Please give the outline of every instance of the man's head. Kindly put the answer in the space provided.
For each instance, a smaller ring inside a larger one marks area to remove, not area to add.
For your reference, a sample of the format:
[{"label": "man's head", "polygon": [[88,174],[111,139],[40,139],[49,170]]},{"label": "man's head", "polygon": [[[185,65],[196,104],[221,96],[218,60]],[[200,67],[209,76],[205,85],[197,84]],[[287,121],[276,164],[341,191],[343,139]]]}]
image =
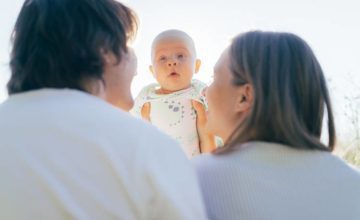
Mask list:
[{"label": "man's head", "polygon": [[[106,89],[114,92],[106,78],[115,78],[106,76],[106,66],[121,64],[125,65],[129,57],[127,43],[135,34],[137,27],[137,21],[133,11],[122,4],[114,0],[25,0],[15,25],[12,38],[13,42],[10,65],[12,74],[8,86],[8,92],[11,94],[44,88],[69,88],[87,91],[86,81],[103,81]],[[126,73],[115,73],[120,75]]]},{"label": "man's head", "polygon": [[201,63],[201,62],[197,57],[194,43],[191,37],[183,31],[177,30],[168,30],[160,33],[153,41],[151,51],[151,55],[152,65],[150,66],[150,70],[162,88],[163,92],[172,92],[184,89],[189,87],[194,73],[198,73]]}]

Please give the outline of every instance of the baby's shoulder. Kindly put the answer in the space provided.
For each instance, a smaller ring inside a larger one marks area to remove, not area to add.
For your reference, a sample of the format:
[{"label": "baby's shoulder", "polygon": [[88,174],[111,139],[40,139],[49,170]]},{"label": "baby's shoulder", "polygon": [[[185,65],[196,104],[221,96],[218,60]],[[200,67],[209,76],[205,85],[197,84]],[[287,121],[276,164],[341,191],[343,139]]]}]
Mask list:
[{"label": "baby's shoulder", "polygon": [[160,84],[155,83],[151,83],[153,84],[150,84],[142,88],[138,96],[139,97],[143,97],[148,95],[154,93],[156,89],[159,85]]},{"label": "baby's shoulder", "polygon": [[141,111],[142,107],[145,103],[149,101],[149,96],[150,98],[152,94],[155,94],[155,91],[158,85],[157,83],[152,83],[142,88],[138,95],[136,97],[134,101],[134,105],[132,109],[130,111],[131,114],[137,117],[140,117],[141,115]]},{"label": "baby's shoulder", "polygon": [[194,89],[198,92],[202,92],[203,89],[207,87],[207,85],[203,82],[199,80],[195,79],[193,79],[191,83],[191,85],[193,88]]},{"label": "baby's shoulder", "polygon": [[199,80],[195,79],[193,79],[191,84],[192,88],[191,92],[190,93],[190,98],[192,99],[201,102],[207,109],[207,104],[204,94],[203,96],[203,91],[207,86],[206,84]]}]

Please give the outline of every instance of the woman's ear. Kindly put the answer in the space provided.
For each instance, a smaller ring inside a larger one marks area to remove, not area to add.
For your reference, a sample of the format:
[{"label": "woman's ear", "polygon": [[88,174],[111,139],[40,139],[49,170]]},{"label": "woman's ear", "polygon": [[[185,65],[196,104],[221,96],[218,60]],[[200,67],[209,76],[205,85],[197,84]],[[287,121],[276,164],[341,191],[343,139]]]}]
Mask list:
[{"label": "woman's ear", "polygon": [[239,87],[238,89],[238,93],[235,107],[235,111],[241,113],[239,112],[244,112],[249,110],[251,107],[253,103],[254,92],[253,91],[253,86],[248,83],[244,85]]},{"label": "woman's ear", "polygon": [[201,65],[201,60],[200,59],[196,59],[195,66],[195,73],[198,73]]}]

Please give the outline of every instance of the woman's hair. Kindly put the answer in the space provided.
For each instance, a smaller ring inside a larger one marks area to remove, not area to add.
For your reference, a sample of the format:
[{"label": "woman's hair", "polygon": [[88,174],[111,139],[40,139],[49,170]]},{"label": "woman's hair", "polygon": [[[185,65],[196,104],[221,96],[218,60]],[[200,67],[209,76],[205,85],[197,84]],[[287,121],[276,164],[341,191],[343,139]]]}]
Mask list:
[{"label": "woman's hair", "polygon": [[83,81],[89,79],[98,79],[103,80],[103,54],[107,52],[113,52],[120,63],[122,55],[127,52],[127,42],[136,35],[137,27],[137,18],[133,11],[115,0],[25,0],[15,25],[12,36],[13,47],[12,48],[10,65],[12,74],[7,86],[9,94],[23,92],[43,88],[70,88],[84,91]]},{"label": "woman's hair", "polygon": [[[306,42],[296,35],[289,33],[281,33],[253,31],[238,36],[233,40],[230,50],[230,62],[234,85],[241,86],[248,83],[253,86],[254,94],[254,100],[250,115],[237,128],[233,133],[224,149],[218,152],[224,151],[234,145],[248,141],[262,141],[280,143],[296,148],[315,149],[320,150],[333,151],[335,142],[335,131],[333,114],[325,78],[319,63],[311,49]],[[320,139],[325,106],[328,119],[328,147],[321,143]]]}]

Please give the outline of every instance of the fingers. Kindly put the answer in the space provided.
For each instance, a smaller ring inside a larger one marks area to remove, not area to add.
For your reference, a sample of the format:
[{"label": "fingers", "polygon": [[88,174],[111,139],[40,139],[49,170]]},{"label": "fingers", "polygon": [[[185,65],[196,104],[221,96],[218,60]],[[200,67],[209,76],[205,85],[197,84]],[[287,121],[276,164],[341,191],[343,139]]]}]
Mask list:
[{"label": "fingers", "polygon": [[206,113],[205,108],[203,104],[197,101],[193,100],[192,99],[192,104],[196,112],[197,116],[197,121],[200,125],[204,125],[206,122]]},{"label": "fingers", "polygon": [[150,121],[150,114],[151,104],[148,102],[146,103],[142,106],[141,113],[142,118],[148,121]]},{"label": "fingers", "polygon": [[202,103],[199,102],[195,100],[192,100],[192,104],[196,112],[197,111],[202,111],[203,106]]},{"label": "fingers", "polygon": [[202,153],[208,153],[213,151],[216,147],[215,136],[211,134],[206,131],[205,127],[207,120],[206,112],[205,107],[202,103],[198,102],[199,101],[192,100],[192,104],[196,112],[197,116],[197,125],[198,133],[200,140],[200,148]]}]

